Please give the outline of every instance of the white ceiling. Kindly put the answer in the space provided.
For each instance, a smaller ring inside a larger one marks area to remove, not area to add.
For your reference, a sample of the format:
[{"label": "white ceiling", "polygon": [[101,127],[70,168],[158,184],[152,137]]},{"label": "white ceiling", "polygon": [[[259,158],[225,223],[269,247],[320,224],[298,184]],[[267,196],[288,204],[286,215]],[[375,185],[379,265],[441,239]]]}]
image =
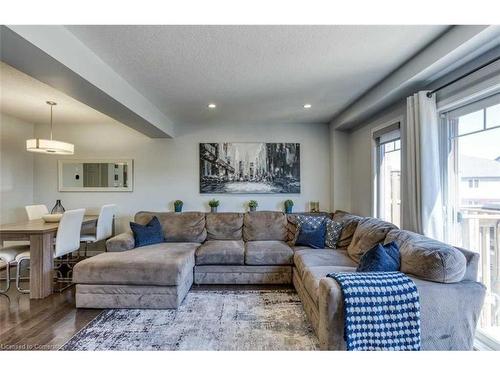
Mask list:
[{"label": "white ceiling", "polygon": [[1,112],[34,124],[46,124],[50,123],[50,108],[45,102],[49,100],[57,103],[53,110],[54,118],[54,124],[83,124],[96,123],[98,124],[116,122],[116,121],[84,104],[57,90],[25,74],[0,61],[0,110]]},{"label": "white ceiling", "polygon": [[[322,123],[329,122],[336,114],[445,31],[448,26],[65,26],[113,69],[145,96],[176,124],[223,122],[240,123]],[[216,111],[209,111],[205,106],[212,101],[218,105]],[[312,103],[312,108],[306,111],[302,107],[304,103]]]}]

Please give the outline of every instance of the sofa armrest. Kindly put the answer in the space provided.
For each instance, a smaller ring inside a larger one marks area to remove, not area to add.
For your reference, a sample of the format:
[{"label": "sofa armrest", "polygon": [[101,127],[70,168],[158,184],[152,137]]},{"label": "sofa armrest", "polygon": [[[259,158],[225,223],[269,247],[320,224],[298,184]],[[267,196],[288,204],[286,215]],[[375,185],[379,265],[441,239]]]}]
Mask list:
[{"label": "sofa armrest", "polygon": [[459,247],[455,247],[466,257],[466,271],[462,281],[478,281],[478,275],[480,256],[478,253],[474,252]]},{"label": "sofa armrest", "polygon": [[106,241],[106,248],[108,252],[118,252],[130,250],[135,247],[135,242],[133,234],[131,231],[128,231],[111,238]]},{"label": "sofa armrest", "polygon": [[344,338],[344,306],[342,292],[339,284],[333,278],[325,277],[320,280],[319,289],[319,320],[318,335],[320,343],[321,350],[346,350],[346,346]]},{"label": "sofa armrest", "polygon": [[[423,280],[411,276],[417,287],[419,295],[420,309],[421,344],[422,350],[472,350],[476,326],[480,316],[486,290],[485,286],[480,283],[472,281],[462,281],[458,283],[442,283]],[[346,344],[344,338],[344,309],[343,298],[340,286],[334,279],[325,277],[320,280],[319,289],[319,315],[318,336],[321,350],[346,350]]]}]

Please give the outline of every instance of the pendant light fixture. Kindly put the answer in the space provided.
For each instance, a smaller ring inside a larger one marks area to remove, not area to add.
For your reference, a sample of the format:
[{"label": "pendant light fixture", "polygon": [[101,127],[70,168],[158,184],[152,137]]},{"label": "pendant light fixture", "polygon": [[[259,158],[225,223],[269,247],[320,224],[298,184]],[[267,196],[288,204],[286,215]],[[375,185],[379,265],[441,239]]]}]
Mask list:
[{"label": "pendant light fixture", "polygon": [[50,107],[50,140],[37,138],[35,139],[28,139],[26,142],[26,150],[30,152],[45,153],[51,154],[66,155],[74,155],[74,144],[53,140],[53,107],[58,103],[51,101],[46,102]]}]

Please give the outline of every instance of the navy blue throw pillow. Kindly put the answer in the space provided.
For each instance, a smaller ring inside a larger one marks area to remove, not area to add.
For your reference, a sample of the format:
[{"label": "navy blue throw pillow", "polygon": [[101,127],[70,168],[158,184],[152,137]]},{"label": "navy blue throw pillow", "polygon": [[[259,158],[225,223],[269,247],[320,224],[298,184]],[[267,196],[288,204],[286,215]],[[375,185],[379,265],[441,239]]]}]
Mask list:
[{"label": "navy blue throw pillow", "polygon": [[135,242],[135,247],[139,247],[159,243],[164,242],[164,237],[162,228],[158,219],[155,215],[146,225],[142,225],[134,222],[130,222],[130,227],[133,233]]},{"label": "navy blue throw pillow", "polygon": [[309,247],[318,249],[326,247],[325,246],[326,226],[326,222],[324,222],[317,227],[302,225],[299,228],[299,233],[295,245],[309,246]]},{"label": "navy blue throw pillow", "polygon": [[357,268],[356,272],[384,272],[399,271],[400,267],[400,253],[399,248],[395,242],[391,242],[385,245],[377,244],[361,257],[360,262]]}]

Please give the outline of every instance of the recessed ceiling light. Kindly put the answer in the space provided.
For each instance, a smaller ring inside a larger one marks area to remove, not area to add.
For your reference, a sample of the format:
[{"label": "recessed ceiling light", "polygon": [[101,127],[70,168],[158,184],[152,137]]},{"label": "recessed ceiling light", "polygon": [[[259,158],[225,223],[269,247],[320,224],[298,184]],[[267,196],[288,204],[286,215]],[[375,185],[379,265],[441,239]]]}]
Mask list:
[{"label": "recessed ceiling light", "polygon": [[217,104],[211,103],[206,106],[210,109],[214,109],[218,106],[215,105]]},{"label": "recessed ceiling light", "polygon": [[310,104],[304,104],[303,107],[305,109],[309,109],[313,106]]}]

